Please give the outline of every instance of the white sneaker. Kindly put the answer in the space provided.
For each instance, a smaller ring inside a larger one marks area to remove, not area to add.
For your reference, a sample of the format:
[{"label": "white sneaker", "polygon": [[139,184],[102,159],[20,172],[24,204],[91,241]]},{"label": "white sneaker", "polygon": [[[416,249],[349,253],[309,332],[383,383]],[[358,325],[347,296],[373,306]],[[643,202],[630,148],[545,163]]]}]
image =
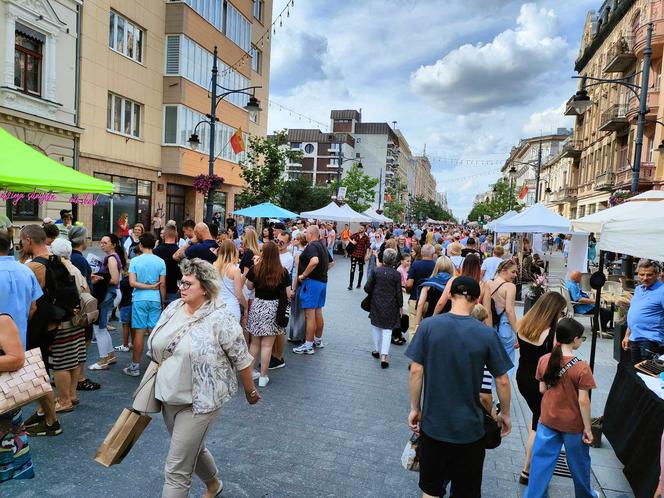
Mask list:
[{"label": "white sneaker", "polygon": [[265,377],[260,376],[262,377],[259,377],[259,381],[258,383],[259,387],[265,387],[268,385],[269,381],[269,377],[265,376]]},{"label": "white sneaker", "polygon": [[254,381],[259,379],[260,377],[260,373],[258,371],[254,370],[252,374],[252,378]]},{"label": "white sneaker", "polygon": [[114,349],[117,352],[129,352],[130,350],[131,349],[127,346],[121,345],[117,346],[115,346]]},{"label": "white sneaker", "polygon": [[298,354],[304,354],[311,355],[315,354],[315,350],[312,346],[308,346],[305,344],[303,344],[299,346],[292,349],[293,353]]}]

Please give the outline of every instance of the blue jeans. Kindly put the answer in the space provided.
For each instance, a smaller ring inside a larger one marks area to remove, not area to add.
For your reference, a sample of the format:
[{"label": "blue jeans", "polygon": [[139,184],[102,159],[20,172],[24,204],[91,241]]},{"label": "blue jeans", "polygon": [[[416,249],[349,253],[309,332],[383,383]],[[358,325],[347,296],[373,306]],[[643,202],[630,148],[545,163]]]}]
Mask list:
[{"label": "blue jeans", "polygon": [[597,494],[592,488],[590,483],[591,461],[589,453],[589,446],[582,442],[582,433],[566,433],[557,431],[539,423],[537,429],[532,454],[529,483],[523,498],[543,498],[547,496],[547,490],[554,471],[556,462],[561,450],[561,447],[564,443],[568,466],[573,479],[576,498],[598,498]]},{"label": "blue jeans", "polygon": [[108,323],[108,319],[113,308],[114,299],[115,299],[117,290],[115,288],[109,287],[106,294],[104,299],[99,305],[99,328],[106,329]]},{"label": "blue jeans", "polygon": [[654,341],[644,340],[638,341],[629,341],[630,355],[631,363],[634,365],[644,360],[652,358],[653,354],[660,355],[664,352],[664,347],[660,344]]},{"label": "blue jeans", "polygon": [[[500,340],[513,365],[515,364],[515,348],[514,346],[516,338],[515,334],[509,322],[509,319],[505,313],[503,313],[498,324],[494,326]],[[508,375],[512,377],[516,368],[509,369]]]}]

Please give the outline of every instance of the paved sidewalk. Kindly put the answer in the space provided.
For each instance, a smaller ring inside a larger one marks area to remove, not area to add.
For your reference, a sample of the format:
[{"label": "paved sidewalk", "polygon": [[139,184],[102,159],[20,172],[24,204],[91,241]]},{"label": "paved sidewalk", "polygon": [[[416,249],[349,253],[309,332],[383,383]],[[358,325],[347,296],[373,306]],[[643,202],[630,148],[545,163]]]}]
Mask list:
[{"label": "paved sidewalk", "polygon": [[[216,460],[225,484],[224,497],[418,497],[417,474],[402,470],[400,456],[409,435],[406,420],[409,405],[407,390],[407,360],[404,347],[393,346],[389,369],[383,371],[369,353],[372,349],[369,322],[359,305],[365,293],[360,290],[347,291],[348,262],[342,258],[332,271],[325,314],[327,347],[312,356],[298,356],[288,352],[286,358],[287,367],[270,373],[271,383],[262,392],[263,399],[255,408],[247,405],[241,394],[225,405],[217,423],[209,433],[208,446]],[[164,465],[169,439],[161,418],[155,417],[124,462],[107,469],[93,462],[94,453],[123,407],[128,405],[138,380],[122,375],[120,370],[129,359],[129,353],[120,353],[118,365],[108,372],[93,373],[92,377],[104,385],[100,391],[80,394],[81,404],[74,412],[60,416],[65,433],[60,437],[31,439],[37,477],[29,481],[11,481],[0,485],[0,495],[14,498],[43,497],[84,498],[102,496],[132,498],[160,496]],[[487,451],[482,496],[500,498],[521,496],[524,489],[517,481],[524,457],[524,443],[531,414],[520,396],[513,394],[513,431],[496,450]],[[619,466],[605,441],[605,449],[593,450],[594,472],[608,497],[627,496],[607,490],[621,490]],[[607,348],[609,341],[601,341],[598,378],[600,387],[593,399],[593,413],[599,413],[613,376]],[[555,477],[551,486],[551,498],[574,496],[571,479]],[[203,486],[194,477],[193,496],[202,496]],[[114,345],[119,343],[119,332],[114,332]],[[612,476],[617,482],[608,487]],[[94,344],[91,357],[97,355]]]}]

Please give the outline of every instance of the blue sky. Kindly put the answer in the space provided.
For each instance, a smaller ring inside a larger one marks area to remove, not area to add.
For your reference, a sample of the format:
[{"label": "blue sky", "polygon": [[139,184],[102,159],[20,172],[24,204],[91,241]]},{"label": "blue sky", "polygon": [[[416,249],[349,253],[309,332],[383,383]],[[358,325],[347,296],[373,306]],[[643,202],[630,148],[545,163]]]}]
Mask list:
[{"label": "blue sky", "polygon": [[[464,217],[472,206],[475,195],[486,190],[499,176],[500,165],[520,138],[550,132],[561,126],[571,127],[574,123],[562,115],[562,105],[575,91],[577,84],[571,79],[587,11],[600,8],[600,0],[546,0],[528,3],[506,0],[298,0],[273,37],[269,118],[268,129],[321,127],[318,122],[328,124],[330,109],[361,108],[364,121],[396,122],[415,153],[420,153],[425,146],[432,163],[439,190],[447,192],[450,206],[458,217]],[[279,13],[288,0],[275,0],[274,11]],[[312,122],[286,109],[313,118]]]}]

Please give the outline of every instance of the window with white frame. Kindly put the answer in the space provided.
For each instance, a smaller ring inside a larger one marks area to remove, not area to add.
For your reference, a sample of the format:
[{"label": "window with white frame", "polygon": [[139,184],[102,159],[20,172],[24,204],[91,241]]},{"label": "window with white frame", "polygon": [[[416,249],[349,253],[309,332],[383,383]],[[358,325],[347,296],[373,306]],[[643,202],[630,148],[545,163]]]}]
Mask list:
[{"label": "window with white frame", "polygon": [[222,31],[223,5],[222,0],[169,0],[172,2],[183,2],[190,6],[191,8],[208,22],[214,26],[220,31]]},{"label": "window with white frame", "polygon": [[254,0],[253,9],[253,15],[258,21],[262,23],[263,21],[264,0]]},{"label": "window with white frame", "polygon": [[259,74],[263,73],[262,72],[262,51],[254,46],[252,44],[252,48],[250,53],[252,57],[251,66],[253,71]]},{"label": "window with white frame", "polygon": [[246,52],[251,51],[251,24],[230,2],[226,1],[225,4],[225,14],[224,34]]},{"label": "window with white frame", "polygon": [[111,132],[134,138],[140,138],[141,128],[141,116],[142,112],[141,105],[133,101],[109,92],[108,94],[107,115],[107,130]]},{"label": "window with white frame", "polygon": [[23,92],[32,95],[41,95],[42,91],[42,68],[43,50],[45,39],[44,35],[40,34],[29,28],[24,27],[17,22],[15,34],[14,69],[14,85]]},{"label": "window with white frame", "polygon": [[[190,148],[189,139],[198,123],[208,120],[204,115],[183,105],[165,105],[164,110],[164,125],[163,144],[168,145],[175,145]],[[215,138],[215,156],[228,161],[236,163],[246,158],[246,151],[235,155],[230,144],[230,139],[237,130],[219,121],[216,125]],[[209,125],[204,123],[197,127],[200,144],[197,151],[209,155]],[[248,134],[243,132],[243,138],[246,145],[248,144]]]},{"label": "window with white frame", "polygon": [[[184,35],[166,35],[166,61],[165,74],[184,77],[204,88],[209,90],[211,83],[211,73],[213,62],[213,54],[209,52]],[[219,84],[226,88],[236,90],[246,88],[250,85],[249,80],[220,60],[218,60],[218,66],[220,78]],[[225,100],[239,107],[244,107],[248,101],[248,96],[240,93],[234,93],[227,96]]]},{"label": "window with white frame", "polygon": [[144,30],[114,11],[110,11],[109,18],[109,47],[114,50],[140,63],[143,62],[145,32]]}]

